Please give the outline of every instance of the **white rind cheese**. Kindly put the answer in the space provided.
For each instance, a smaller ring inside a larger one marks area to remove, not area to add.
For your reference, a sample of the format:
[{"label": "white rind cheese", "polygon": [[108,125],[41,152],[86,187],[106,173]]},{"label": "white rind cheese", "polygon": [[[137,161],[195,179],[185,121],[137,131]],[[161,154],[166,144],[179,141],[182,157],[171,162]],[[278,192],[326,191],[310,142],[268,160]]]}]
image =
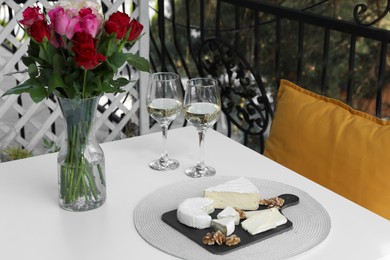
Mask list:
[{"label": "white rind cheese", "polygon": [[212,219],[209,214],[214,211],[213,200],[206,198],[198,197],[190,198],[185,200],[179,204],[177,211],[177,218],[179,222],[190,227],[201,229],[210,228]]},{"label": "white rind cheese", "polygon": [[271,209],[262,210],[257,213],[241,223],[242,228],[247,231],[252,235],[255,235],[268,230],[271,229],[275,228],[280,225],[287,223],[287,219],[281,214],[277,208],[269,208]]},{"label": "white rind cheese", "polygon": [[231,207],[227,207],[219,213],[218,212],[217,218],[219,219],[228,218],[232,218],[234,221],[235,225],[238,225],[240,221],[240,216],[238,212],[235,209]]},{"label": "white rind cheese", "polygon": [[265,211],[263,210],[257,210],[255,211],[247,211],[243,212],[245,213],[245,216],[247,219],[259,213]]},{"label": "white rind cheese", "polygon": [[256,186],[249,180],[245,178],[241,177],[242,178],[235,179],[216,186],[205,189],[204,197],[214,200],[214,207],[216,208],[237,207],[243,210],[254,210],[258,209],[259,205],[259,192]]},{"label": "white rind cheese", "polygon": [[211,222],[211,226],[214,231],[221,231],[225,236],[229,236],[230,235],[234,232],[235,228],[235,226],[234,219],[230,218],[225,218],[221,219],[213,219]]}]

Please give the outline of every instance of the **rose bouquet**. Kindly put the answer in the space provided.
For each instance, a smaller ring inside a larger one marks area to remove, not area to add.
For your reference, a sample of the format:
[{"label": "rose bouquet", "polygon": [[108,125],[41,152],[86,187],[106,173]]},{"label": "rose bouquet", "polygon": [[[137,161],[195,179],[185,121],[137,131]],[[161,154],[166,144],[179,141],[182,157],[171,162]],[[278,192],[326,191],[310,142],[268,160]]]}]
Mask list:
[{"label": "rose bouquet", "polygon": [[54,93],[56,96],[72,99],[88,98],[106,93],[122,92],[122,87],[128,84],[129,80],[123,77],[116,78],[118,71],[126,61],[132,66],[141,71],[149,71],[149,65],[147,60],[134,54],[123,52],[124,47],[131,47],[140,37],[144,26],[136,20],[132,19],[125,13],[115,12],[105,21],[100,11],[100,6],[93,2],[81,2],[78,7],[71,3],[64,6],[56,6],[45,15],[38,6],[27,7],[23,13],[23,19],[19,21],[31,39],[26,56],[22,58],[23,63],[28,67],[29,79],[17,86],[7,91],[3,95],[29,93],[34,102],[38,102]]},{"label": "rose bouquet", "polygon": [[57,6],[45,13],[37,6],[27,7],[23,13],[23,19],[19,21],[31,39],[28,48],[27,56],[22,58],[23,63],[27,66],[29,77],[25,82],[7,91],[3,95],[29,93],[33,101],[38,102],[52,95],[57,96],[66,123],[67,135],[58,155],[59,197],[61,207],[73,211],[81,211],[96,208],[103,204],[105,200],[105,180],[104,155],[102,150],[97,143],[93,129],[94,116],[99,98],[103,93],[123,92],[122,87],[128,84],[130,80],[124,77],[117,77],[118,71],[126,62],[137,69],[143,71],[149,71],[149,65],[147,60],[134,54],[123,52],[124,47],[130,47],[141,37],[143,26],[136,20],[121,12],[115,12],[105,20],[100,12],[100,4],[85,1],[78,4],[72,2],[67,5]]}]

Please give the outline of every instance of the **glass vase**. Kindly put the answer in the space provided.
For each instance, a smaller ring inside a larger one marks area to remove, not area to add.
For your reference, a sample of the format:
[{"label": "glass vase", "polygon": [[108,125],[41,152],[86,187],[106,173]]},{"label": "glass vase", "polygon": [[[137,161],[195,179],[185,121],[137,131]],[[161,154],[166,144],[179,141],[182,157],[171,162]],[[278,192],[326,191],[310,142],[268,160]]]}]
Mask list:
[{"label": "glass vase", "polygon": [[58,172],[59,204],[63,209],[71,211],[86,211],[100,207],[105,202],[106,196],[105,167],[105,160],[103,151],[100,147],[96,139],[94,125],[95,114],[100,97],[96,97],[85,99],[69,99],[58,97],[57,96],[66,125],[66,133],[65,138],[58,155]]}]

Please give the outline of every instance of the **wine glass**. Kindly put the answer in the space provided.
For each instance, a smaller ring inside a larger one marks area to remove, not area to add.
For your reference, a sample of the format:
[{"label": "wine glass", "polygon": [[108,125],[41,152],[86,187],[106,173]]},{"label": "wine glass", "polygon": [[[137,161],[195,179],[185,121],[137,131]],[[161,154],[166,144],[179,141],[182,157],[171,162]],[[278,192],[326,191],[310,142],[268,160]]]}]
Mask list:
[{"label": "wine glass", "polygon": [[218,85],[218,81],[210,78],[195,78],[189,80],[187,83],[183,106],[184,106],[186,120],[194,126],[198,132],[199,138],[199,158],[197,164],[193,167],[185,170],[186,175],[196,178],[204,176],[212,176],[216,173],[215,169],[204,164],[204,140],[207,129],[214,125],[217,121],[220,115],[221,107],[221,100]]},{"label": "wine glass", "polygon": [[179,163],[177,160],[169,158],[166,146],[167,142],[167,135],[169,124],[180,114],[182,106],[182,91],[179,77],[177,74],[168,72],[162,72],[156,73],[150,75],[147,93],[146,102],[149,115],[156,121],[157,121],[162,129],[163,141],[163,151],[160,158],[152,161],[149,165],[152,169],[161,171],[168,170],[173,170],[179,167]]}]

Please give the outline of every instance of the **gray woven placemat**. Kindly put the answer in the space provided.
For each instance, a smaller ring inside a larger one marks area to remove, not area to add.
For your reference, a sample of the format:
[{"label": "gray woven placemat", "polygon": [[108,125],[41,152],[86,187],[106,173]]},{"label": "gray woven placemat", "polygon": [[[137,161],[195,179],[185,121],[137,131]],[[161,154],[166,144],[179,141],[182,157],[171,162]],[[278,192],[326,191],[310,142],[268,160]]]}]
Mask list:
[{"label": "gray woven placemat", "polygon": [[198,179],[194,179],[169,185],[162,188],[150,194],[138,203],[134,211],[134,225],[141,236],[149,243],[155,247],[169,254],[185,259],[265,259],[284,259],[295,256],[308,250],[317,245],[325,239],[329,233],[331,226],[330,218],[326,210],[318,202],[305,192],[292,186],[269,180],[253,178],[249,178],[259,189],[261,197],[265,198],[277,196],[286,193],[296,194],[300,199],[299,204],[287,208],[283,210],[283,214],[293,223],[293,229],[251,245],[224,255],[216,255],[209,252],[182,234],[160,220],[163,213],[176,209],[178,204],[186,198],[199,196],[203,196],[203,189],[210,187],[238,177],[219,176]]}]

